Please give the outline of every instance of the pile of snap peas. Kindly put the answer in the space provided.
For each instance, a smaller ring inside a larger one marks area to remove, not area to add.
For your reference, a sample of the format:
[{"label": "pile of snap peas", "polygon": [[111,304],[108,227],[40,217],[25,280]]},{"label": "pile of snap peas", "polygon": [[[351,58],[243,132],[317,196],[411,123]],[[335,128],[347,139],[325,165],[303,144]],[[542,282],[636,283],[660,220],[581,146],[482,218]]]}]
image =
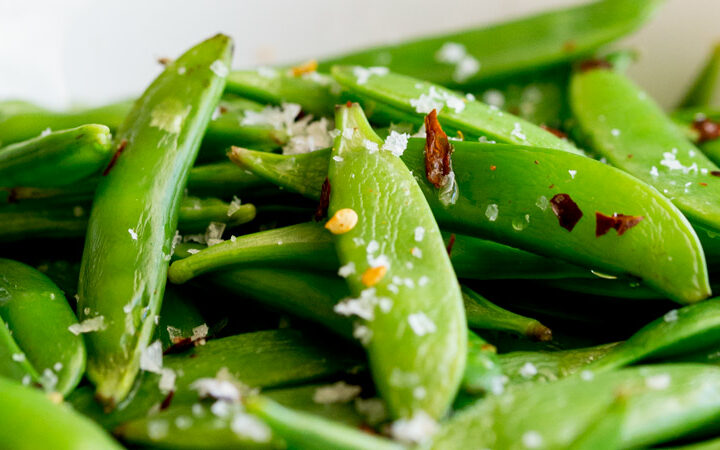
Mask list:
[{"label": "pile of snap peas", "polygon": [[662,6],[662,0],[599,0],[512,21],[285,66],[230,70],[233,41],[221,33],[198,44],[174,60],[163,59],[164,70],[138,98],[96,108],[56,112],[20,100],[0,102],[0,449],[111,449],[116,448],[533,449],[717,448],[720,444],[720,298],[712,298],[720,263],[720,50],[716,47],[674,111],[665,111],[624,73],[638,55],[613,43],[644,24]]}]

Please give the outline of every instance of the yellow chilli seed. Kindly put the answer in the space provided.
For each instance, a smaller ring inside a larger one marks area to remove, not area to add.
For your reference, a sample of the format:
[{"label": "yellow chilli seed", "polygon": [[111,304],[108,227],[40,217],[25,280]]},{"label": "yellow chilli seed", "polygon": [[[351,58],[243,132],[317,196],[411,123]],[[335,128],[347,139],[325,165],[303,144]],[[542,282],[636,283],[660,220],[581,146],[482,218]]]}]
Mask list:
[{"label": "yellow chilli seed", "polygon": [[325,224],[325,228],[334,234],[342,234],[346,233],[354,228],[358,221],[358,215],[353,209],[347,208],[338,210]]},{"label": "yellow chilli seed", "polygon": [[361,278],[362,283],[367,287],[370,287],[375,285],[386,275],[387,271],[387,266],[378,266],[369,268],[364,272]]}]

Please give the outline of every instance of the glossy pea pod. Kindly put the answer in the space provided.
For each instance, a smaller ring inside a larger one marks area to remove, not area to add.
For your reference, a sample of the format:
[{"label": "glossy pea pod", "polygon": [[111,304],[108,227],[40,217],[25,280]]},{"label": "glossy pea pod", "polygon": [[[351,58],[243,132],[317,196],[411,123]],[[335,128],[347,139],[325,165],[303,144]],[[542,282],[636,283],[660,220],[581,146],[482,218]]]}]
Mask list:
[{"label": "glossy pea pod", "polygon": [[[438,222],[443,229],[483,238],[548,257],[560,259],[604,273],[633,276],[672,299],[681,302],[693,302],[709,297],[710,291],[704,254],[696,233],[679,210],[660,193],[626,173],[591,159],[551,149],[495,144],[455,142],[452,158],[458,195],[454,203],[445,204],[432,184],[419,174],[424,174],[424,140],[410,139],[401,159],[414,174]],[[310,183],[313,187],[323,173],[311,175],[324,155],[318,151],[294,159],[292,163],[281,169],[279,160],[270,161],[280,174],[271,178],[269,169],[254,171],[266,161],[257,152],[244,159],[242,166],[271,181]],[[598,238],[595,212],[609,215],[616,213],[644,217],[635,227],[619,236],[613,229]],[[552,203],[561,194],[567,195],[583,214],[570,231],[562,225]],[[661,239],[666,243],[661,249],[654,243]],[[306,174],[305,181],[300,180],[297,174]]]},{"label": "glossy pea pod", "polygon": [[[39,391],[26,387],[4,378],[0,377],[0,396],[4,405],[0,410],[0,441],[5,449],[30,450],[40,448],[50,448],[62,450],[122,449],[120,445],[95,424],[74,411],[67,405],[54,403]],[[42,417],[42,432],[38,432],[38,421]]]},{"label": "glossy pea pod", "polygon": [[499,24],[359,51],[323,60],[318,68],[327,71],[332,65],[345,64],[372,66],[386,66],[394,71],[449,86],[465,86],[486,80],[503,78],[514,74],[533,71],[539,68],[556,65],[577,59],[614,40],[632,31],[648,19],[663,1],[606,0],[548,12]]},{"label": "glossy pea pod", "polygon": [[217,35],[191,49],[168,66],[137,102],[115,137],[122,152],[116,153],[116,161],[98,187],[89,221],[79,285],[79,309],[82,319],[102,316],[108,326],[104,331],[90,334],[86,339],[88,347],[88,377],[96,385],[98,399],[112,407],[127,396],[138,373],[140,354],[149,343],[161,303],[172,239],[175,232],[183,189],[200,145],[200,141],[222,92],[229,66],[232,44],[227,36]]},{"label": "glossy pea pod", "polygon": [[[7,353],[10,358],[2,361],[0,372],[17,380],[19,375],[26,382],[30,379],[40,383],[47,390],[66,395],[73,390],[83,376],[86,360],[86,352],[83,340],[74,329],[79,326],[77,319],[61,290],[46,276],[33,268],[21,263],[6,259],[0,259],[0,315],[5,343],[15,343],[17,349],[3,345],[3,353]],[[27,364],[33,369],[24,374],[15,367]],[[5,335],[8,329],[12,335]]]},{"label": "glossy pea pod", "polygon": [[570,141],[558,137],[550,132],[494,106],[487,105],[475,99],[464,97],[439,85],[395,73],[385,72],[365,74],[363,67],[338,66],[333,68],[332,75],[345,89],[367,109],[372,119],[372,110],[378,110],[392,118],[405,119],[417,124],[421,123],[425,115],[435,109],[438,120],[449,134],[460,131],[469,139],[483,138],[501,143],[536,146],[561,150],[568,152],[582,154]]},{"label": "glossy pea pod", "polygon": [[441,430],[426,447],[436,449],[492,447],[497,448],[521,448],[536,444],[545,448],[566,448],[605,416],[617,398],[618,392],[626,393],[626,404],[620,430],[619,448],[648,447],[686,436],[701,426],[717,429],[714,418],[720,409],[720,396],[715,386],[720,380],[720,369],[700,364],[673,364],[639,367],[598,374],[590,379],[574,377],[547,384],[529,384],[513,387],[504,394],[481,401],[454,416]]},{"label": "glossy pea pod", "polygon": [[109,128],[103,125],[84,125],[76,128],[54,132],[0,148],[0,187],[28,186],[49,188],[68,185],[100,172],[105,168],[113,153]]},{"label": "glossy pea pod", "polygon": [[720,173],[720,168],[713,163],[679,131],[653,100],[623,75],[617,72],[601,68],[577,72],[573,75],[570,90],[571,106],[579,127],[595,151],[606,158],[608,162],[653,186],[669,198],[693,223],[712,230],[720,230],[720,207],[716,200],[720,194],[720,179],[712,173]]}]

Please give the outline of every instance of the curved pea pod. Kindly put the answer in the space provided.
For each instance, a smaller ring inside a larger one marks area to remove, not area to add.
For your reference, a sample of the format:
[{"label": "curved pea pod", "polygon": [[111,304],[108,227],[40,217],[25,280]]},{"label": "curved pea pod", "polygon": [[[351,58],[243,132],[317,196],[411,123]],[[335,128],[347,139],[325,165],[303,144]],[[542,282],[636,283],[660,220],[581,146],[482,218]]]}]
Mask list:
[{"label": "curved pea pod", "polygon": [[716,44],[700,72],[681,102],[679,108],[686,108],[716,106],[720,106],[720,44]]},{"label": "curved pea pod", "polygon": [[225,224],[229,227],[237,226],[252,221],[256,215],[256,207],[252,204],[229,204],[219,199],[209,198],[185,197],[181,204],[179,214],[179,227],[186,232],[196,232],[205,231],[209,224],[213,222],[221,223]]},{"label": "curved pea pod", "polygon": [[116,159],[97,189],[89,222],[79,284],[79,310],[83,319],[102,317],[108,328],[85,337],[88,348],[88,377],[96,385],[98,398],[110,406],[115,405],[127,396],[139,369],[140,354],[149,343],[162,298],[172,241],[176,226],[184,187],[198,150],[201,139],[224,87],[232,49],[230,37],[218,35],[197,45],[168,66],[136,103],[116,137],[119,152],[114,155]]},{"label": "curved pea pod", "polygon": [[80,326],[62,291],[47,277],[33,268],[21,263],[5,259],[0,259],[0,317],[3,321],[2,327],[7,326],[12,332],[12,337],[23,352],[13,355],[13,360],[26,359],[35,370],[39,381],[47,391],[56,391],[64,395],[68,394],[79,382],[85,369],[86,355],[85,346],[78,330]]},{"label": "curved pea pod", "polygon": [[633,175],[656,188],[668,197],[692,222],[714,230],[720,230],[720,208],[716,200],[720,194],[720,179],[712,174],[720,170],[676,128],[655,102],[623,75],[603,68],[576,73],[572,76],[570,95],[572,109],[582,133],[586,135],[593,149],[606,158],[609,163]]},{"label": "curved pea pod", "polygon": [[269,68],[262,68],[254,70],[233,71],[229,74],[226,87],[227,92],[239,95],[256,101],[278,105],[285,103],[298,103],[305,112],[319,116],[332,116],[334,109],[334,105],[339,103],[339,88],[329,76],[315,72],[311,72],[297,75],[279,69]]},{"label": "curved pea pod", "polygon": [[234,195],[240,194],[246,191],[271,186],[261,178],[247,171],[241,169],[231,162],[225,161],[216,163],[196,166],[191,169],[187,184],[187,188],[193,195],[218,197],[225,198],[230,198]]},{"label": "curved pea pod", "polygon": [[468,287],[462,285],[462,291],[468,323],[471,328],[488,329],[493,329],[512,332],[522,336],[526,336],[539,341],[548,341],[552,339],[552,331],[537,320],[529,318],[513,313],[498,306],[492,303]]},{"label": "curved pea pod", "polygon": [[[589,267],[606,273],[635,276],[670,298],[684,302],[693,302],[709,296],[710,292],[704,255],[696,233],[678,210],[658,192],[635,178],[597,161],[548,149],[455,141],[452,159],[457,185],[457,200],[447,206],[440,200],[434,187],[422,175],[416,177],[440,226],[444,229],[484,238],[547,257],[562,259],[582,267]],[[319,151],[295,157],[292,163],[280,158],[264,159],[261,153],[235,149],[235,162],[261,176],[294,191],[311,193],[323,174],[315,172],[324,156]],[[596,238],[597,219],[591,215],[598,212],[608,215],[615,213],[644,217],[638,225],[621,236],[612,231]],[[560,225],[551,201],[559,194],[567,194],[584,215],[570,231]],[[414,174],[424,174],[424,140],[410,139],[401,158]],[[666,244],[659,249],[654,243],[660,236]]]},{"label": "curved pea pod", "polygon": [[705,302],[670,311],[662,317],[645,326],[621,345],[614,349],[604,357],[586,368],[597,373],[611,370],[643,360],[652,359],[666,359],[675,356],[697,352],[709,348],[717,347],[720,340],[720,300],[712,299]]},{"label": "curved pea pod", "polygon": [[[65,404],[57,405],[40,392],[0,377],[0,397],[3,405],[0,409],[0,441],[4,447],[20,450],[43,448],[74,450],[121,449],[121,446],[94,423],[78,414]],[[43,418],[42,432],[38,432],[38,418]]]},{"label": "curved pea pod", "polygon": [[402,445],[381,437],[366,433],[346,425],[328,420],[321,417],[287,408],[266,397],[260,396],[253,396],[245,400],[245,405],[248,411],[261,418],[276,434],[284,439],[290,448],[316,448],[344,450],[348,449],[359,450],[363,449],[400,450],[404,448]]},{"label": "curved pea pod", "polygon": [[584,154],[569,141],[558,137],[550,132],[494,106],[487,105],[477,100],[469,99],[438,85],[406,76],[388,72],[366,74],[367,68],[341,66],[332,68],[332,76],[370,111],[380,106],[386,115],[388,110],[398,110],[403,118],[412,117],[415,123],[421,123],[425,115],[435,109],[439,121],[448,133],[459,130],[469,138],[483,137],[496,142],[551,148],[573,153]]},{"label": "curved pea pod", "polygon": [[[351,137],[344,132],[336,138],[328,173],[331,190],[328,213],[331,219],[326,226],[335,234],[334,241],[340,264],[354,267],[346,279],[351,293],[360,298],[347,300],[337,308],[362,318],[366,333],[365,344],[374,380],[393,417],[410,417],[421,411],[437,419],[445,413],[458,389],[466,362],[467,328],[460,290],[437,225],[411,174],[398,157],[385,150],[372,153],[363,145],[367,139],[381,146],[383,142],[374,134],[359,104],[340,106],[336,112],[336,127],[341,130],[352,129]],[[342,213],[348,213],[350,222],[347,230],[333,227],[333,220],[344,221]],[[353,308],[352,303],[369,304],[369,307]],[[416,395],[419,389],[427,392],[425,396]],[[397,381],[398,377],[406,377],[409,381]],[[403,348],[400,355],[393,349]]]},{"label": "curved pea pod", "polygon": [[124,101],[94,108],[61,112],[50,111],[34,104],[18,101],[5,101],[0,103],[0,146],[3,146],[37,137],[46,129],[59,130],[78,127],[84,124],[101,124],[115,130],[122,122],[132,106],[133,101]]},{"label": "curved pea pod", "polygon": [[166,401],[170,390],[175,390],[171,400],[171,405],[186,405],[197,401],[197,392],[191,388],[192,383],[201,378],[214,378],[223,367],[234,377],[250,387],[271,388],[310,382],[341,374],[362,366],[360,359],[347,348],[334,345],[311,335],[290,329],[246,333],[208,341],[205,345],[197,346],[186,352],[164,355],[162,363],[163,371],[168,369],[176,375],[174,386],[160,386],[161,375],[145,371],[133,390],[133,395],[111,412],[106,413],[96,401],[91,387],[78,388],[68,399],[78,411],[89,416],[106,428],[113,428],[129,420],[147,415],[151,408]]},{"label": "curved pea pod", "polygon": [[663,1],[612,0],[591,3],[564,9],[560,9],[485,27],[472,29],[369,49],[323,60],[319,66],[319,70],[327,70],[335,64],[379,65],[386,66],[395,71],[449,86],[464,86],[491,79],[499,79],[516,73],[533,71],[539,68],[561,64],[591,53],[596,49],[632,31],[646,21]]},{"label": "curved pea pod", "polygon": [[552,383],[523,385],[512,388],[502,395],[488,398],[461,412],[448,421],[427,447],[436,449],[455,448],[520,448],[534,445],[544,448],[565,448],[580,437],[588,428],[603,417],[616,399],[618,391],[626,393],[626,404],[620,432],[620,448],[647,447],[681,437],[704,425],[711,425],[720,408],[720,396],[715,387],[720,380],[720,369],[710,366],[695,364],[676,364],[633,368],[599,374],[588,380],[572,377]]},{"label": "curved pea pod", "polygon": [[84,125],[76,128],[54,132],[0,148],[0,187],[30,186],[35,187],[56,187],[71,184],[103,170],[112,156],[110,129],[103,125]]},{"label": "curved pea pod", "polygon": [[36,369],[32,366],[14,338],[10,329],[5,325],[4,321],[0,321],[0,376],[17,381],[22,381],[25,385],[33,381],[37,382],[40,377]]}]

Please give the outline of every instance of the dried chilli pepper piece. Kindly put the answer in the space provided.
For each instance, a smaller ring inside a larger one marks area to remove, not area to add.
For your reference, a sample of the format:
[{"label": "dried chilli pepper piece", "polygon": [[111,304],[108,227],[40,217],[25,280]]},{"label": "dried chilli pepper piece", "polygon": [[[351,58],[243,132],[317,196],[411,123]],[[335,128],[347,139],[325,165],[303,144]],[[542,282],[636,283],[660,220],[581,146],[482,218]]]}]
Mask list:
[{"label": "dried chilli pepper piece", "polygon": [[568,194],[561,193],[554,195],[550,201],[552,210],[558,218],[560,226],[571,232],[575,226],[582,217],[583,213],[575,202],[571,198]]},{"label": "dried chilli pepper piece", "polygon": [[452,172],[451,155],[453,151],[453,147],[449,142],[447,135],[443,130],[437,119],[437,112],[434,108],[425,118],[426,139],[425,152],[425,164],[426,176],[429,182],[433,184],[436,188],[441,188],[446,182],[447,176]]},{"label": "dried chilli pepper piece", "polygon": [[600,212],[596,212],[596,237],[599,237],[607,233],[610,229],[614,229],[617,231],[617,235],[620,236],[626,232],[626,231],[635,226],[645,218],[641,216],[633,216],[615,213],[611,217]]}]

